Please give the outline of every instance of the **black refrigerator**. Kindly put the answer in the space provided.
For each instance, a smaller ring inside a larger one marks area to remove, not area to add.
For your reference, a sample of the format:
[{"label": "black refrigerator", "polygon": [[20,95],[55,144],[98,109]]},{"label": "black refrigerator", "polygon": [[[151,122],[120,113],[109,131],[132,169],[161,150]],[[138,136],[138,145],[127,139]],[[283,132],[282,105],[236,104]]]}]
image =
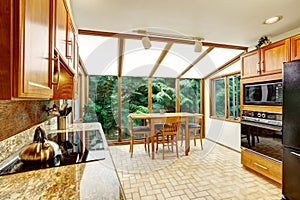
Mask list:
[{"label": "black refrigerator", "polygon": [[282,194],[283,199],[292,200],[300,200],[300,60],[296,60],[298,61],[287,62],[283,64],[283,128],[283,169]]}]

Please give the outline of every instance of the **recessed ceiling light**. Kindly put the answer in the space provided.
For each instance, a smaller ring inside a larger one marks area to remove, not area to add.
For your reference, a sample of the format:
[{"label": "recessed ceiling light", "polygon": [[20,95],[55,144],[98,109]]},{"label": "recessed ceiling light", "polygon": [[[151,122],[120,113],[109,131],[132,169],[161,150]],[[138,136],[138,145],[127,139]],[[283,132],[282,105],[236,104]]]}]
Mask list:
[{"label": "recessed ceiling light", "polygon": [[267,19],[262,23],[265,24],[273,24],[279,21],[284,17],[280,16],[274,16],[276,17],[272,17]]}]

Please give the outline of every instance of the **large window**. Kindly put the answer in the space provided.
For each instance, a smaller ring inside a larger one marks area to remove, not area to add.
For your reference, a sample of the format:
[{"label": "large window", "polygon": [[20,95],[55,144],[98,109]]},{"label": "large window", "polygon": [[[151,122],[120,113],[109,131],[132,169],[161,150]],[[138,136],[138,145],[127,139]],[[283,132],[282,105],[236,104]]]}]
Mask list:
[{"label": "large window", "polygon": [[224,78],[220,78],[220,79],[213,80],[213,115],[216,116],[225,116],[225,80]]},{"label": "large window", "polygon": [[227,75],[220,78],[214,79],[212,81],[212,106],[211,113],[212,117],[216,117],[224,119],[229,119],[238,120],[240,116],[240,74],[230,74],[232,75]]},{"label": "large window", "polygon": [[181,112],[200,113],[200,80],[198,79],[181,79],[180,82],[180,110]]},{"label": "large window", "polygon": [[231,118],[238,119],[240,115],[240,75],[239,74],[237,75],[228,76],[227,78],[228,82],[228,117]]}]

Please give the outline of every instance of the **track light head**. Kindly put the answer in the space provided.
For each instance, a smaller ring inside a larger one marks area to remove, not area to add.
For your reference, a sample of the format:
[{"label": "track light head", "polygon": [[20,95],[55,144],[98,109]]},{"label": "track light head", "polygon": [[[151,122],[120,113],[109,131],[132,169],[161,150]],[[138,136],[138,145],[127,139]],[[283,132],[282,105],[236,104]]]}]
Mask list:
[{"label": "track light head", "polygon": [[202,50],[202,42],[200,40],[196,40],[195,43],[194,51],[197,52],[201,52]]},{"label": "track light head", "polygon": [[151,42],[148,36],[144,36],[143,38],[142,36],[142,42],[145,49],[149,49],[151,46]]}]

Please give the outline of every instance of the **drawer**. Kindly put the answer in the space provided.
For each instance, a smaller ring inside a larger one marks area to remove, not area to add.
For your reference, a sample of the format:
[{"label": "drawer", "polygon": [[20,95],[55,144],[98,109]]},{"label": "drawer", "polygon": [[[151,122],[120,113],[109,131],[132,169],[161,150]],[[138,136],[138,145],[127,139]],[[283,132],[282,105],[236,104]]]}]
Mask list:
[{"label": "drawer", "polygon": [[278,162],[272,160],[246,150],[242,150],[241,153],[241,162],[244,166],[249,168],[273,180],[281,184],[282,184],[282,164]]}]

